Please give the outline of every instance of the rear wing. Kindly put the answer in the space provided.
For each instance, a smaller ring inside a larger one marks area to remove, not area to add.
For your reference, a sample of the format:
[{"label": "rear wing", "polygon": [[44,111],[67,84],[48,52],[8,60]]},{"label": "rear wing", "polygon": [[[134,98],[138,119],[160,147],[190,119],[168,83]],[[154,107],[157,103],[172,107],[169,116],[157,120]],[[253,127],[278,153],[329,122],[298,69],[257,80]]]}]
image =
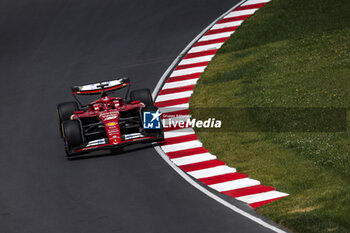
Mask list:
[{"label": "rear wing", "polygon": [[105,92],[116,90],[125,87],[130,84],[130,79],[128,78],[121,78],[115,80],[99,82],[97,83],[89,84],[78,86],[73,86],[72,89],[72,94],[84,95],[99,94],[103,92],[101,91],[107,91]]}]

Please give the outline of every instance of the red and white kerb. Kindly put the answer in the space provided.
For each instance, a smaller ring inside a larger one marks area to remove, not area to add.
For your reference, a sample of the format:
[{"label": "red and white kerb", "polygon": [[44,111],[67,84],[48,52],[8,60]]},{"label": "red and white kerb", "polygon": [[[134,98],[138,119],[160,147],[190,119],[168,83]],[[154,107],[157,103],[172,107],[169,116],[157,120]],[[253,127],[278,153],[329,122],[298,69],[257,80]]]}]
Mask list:
[{"label": "red and white kerb", "polygon": [[[165,144],[160,147],[176,165],[191,176],[197,179],[215,190],[233,197],[248,204],[253,208],[258,207],[286,196],[289,194],[277,191],[272,187],[264,186],[257,180],[249,178],[248,176],[237,172],[235,168],[230,167],[206,150],[198,139],[193,129],[187,128],[170,127],[165,129]],[[155,103],[159,107],[161,112],[173,115],[179,114],[180,115],[189,114],[189,99],[198,80],[205,69],[218,50],[243,22],[247,18],[271,0],[248,0],[221,19],[205,33],[187,53],[168,78],[156,99]]]}]

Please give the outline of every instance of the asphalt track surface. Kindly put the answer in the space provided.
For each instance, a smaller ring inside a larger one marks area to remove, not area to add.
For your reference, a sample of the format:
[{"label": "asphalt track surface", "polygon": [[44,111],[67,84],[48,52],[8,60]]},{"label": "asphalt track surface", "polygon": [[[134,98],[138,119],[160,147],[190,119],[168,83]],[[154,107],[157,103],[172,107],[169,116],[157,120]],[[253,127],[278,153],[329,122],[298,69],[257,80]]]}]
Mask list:
[{"label": "asphalt track surface", "polygon": [[204,28],[238,1],[227,0],[147,1],[138,0],[130,1],[95,0],[74,1],[34,0],[1,0],[0,5],[0,130],[0,233],[79,233],[140,232],[145,233],[178,232],[269,232],[268,230],[237,214],[206,196],[186,182],[162,160],[152,147],[133,150],[129,149],[124,153],[103,152],[105,156],[70,161],[66,160],[57,125],[55,108],[57,103],[72,100],[69,86],[110,79],[116,75],[131,77],[133,89],[147,87],[153,90],[162,74],[185,46]]}]

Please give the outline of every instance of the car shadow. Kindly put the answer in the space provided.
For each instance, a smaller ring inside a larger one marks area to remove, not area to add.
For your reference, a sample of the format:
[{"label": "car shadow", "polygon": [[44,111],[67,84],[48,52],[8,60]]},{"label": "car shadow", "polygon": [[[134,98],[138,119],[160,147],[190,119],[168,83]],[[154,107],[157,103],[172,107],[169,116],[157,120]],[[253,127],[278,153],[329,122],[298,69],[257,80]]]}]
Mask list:
[{"label": "car shadow", "polygon": [[139,144],[131,145],[119,148],[112,149],[100,151],[95,151],[80,155],[73,156],[71,157],[66,157],[71,161],[76,161],[85,159],[89,159],[101,157],[114,156],[119,156],[131,153],[135,151],[137,151],[152,147],[155,146],[151,143]]}]

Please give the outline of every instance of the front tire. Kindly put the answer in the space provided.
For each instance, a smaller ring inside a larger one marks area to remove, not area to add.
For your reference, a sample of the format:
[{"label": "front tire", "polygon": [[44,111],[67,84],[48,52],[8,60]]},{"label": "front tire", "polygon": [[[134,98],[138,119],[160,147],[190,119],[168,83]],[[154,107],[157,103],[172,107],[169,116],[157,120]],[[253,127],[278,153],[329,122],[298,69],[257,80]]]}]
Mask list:
[{"label": "front tire", "polygon": [[[83,138],[81,126],[79,121],[77,120],[67,120],[69,121],[64,121],[62,124],[63,136],[66,143],[67,151],[67,152],[73,148],[74,148],[83,144]],[[69,155],[68,152],[67,155]]]},{"label": "front tire", "polygon": [[139,100],[147,106],[153,106],[154,104],[152,96],[150,90],[147,88],[143,89],[141,89],[135,90],[130,93],[130,97],[132,101],[136,101]]},{"label": "front tire", "polygon": [[78,105],[76,102],[72,101],[73,102],[66,102],[58,104],[56,109],[57,113],[58,122],[61,135],[62,138],[63,136],[62,127],[62,123],[65,121],[70,120],[71,115],[75,112],[79,110]]}]

